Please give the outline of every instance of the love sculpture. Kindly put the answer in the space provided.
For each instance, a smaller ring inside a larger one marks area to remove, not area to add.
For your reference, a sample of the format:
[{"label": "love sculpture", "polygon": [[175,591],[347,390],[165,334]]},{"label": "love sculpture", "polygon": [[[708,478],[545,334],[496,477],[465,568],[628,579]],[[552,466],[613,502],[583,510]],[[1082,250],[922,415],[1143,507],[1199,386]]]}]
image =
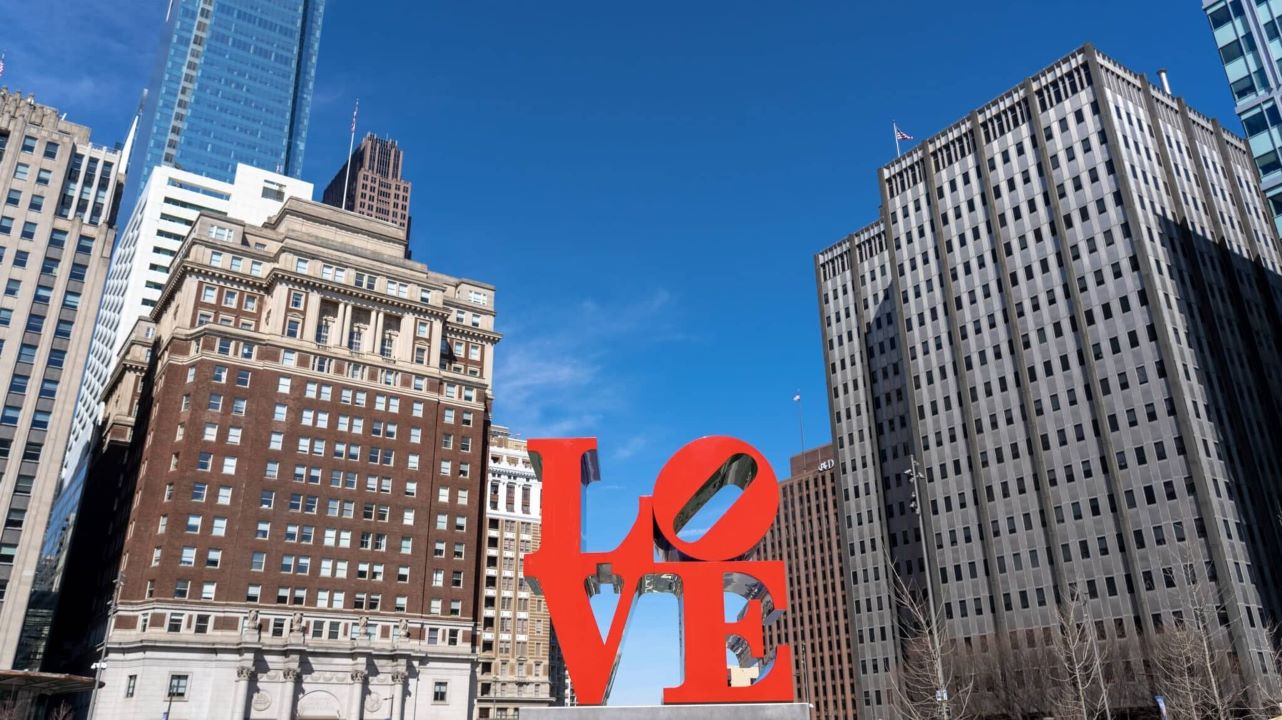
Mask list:
[{"label": "love sculpture", "polygon": [[[529,440],[528,451],[542,482],[542,546],[526,558],[525,574],[544,596],[580,705],[604,704],[618,663],[622,638],[635,597],[644,592],[671,592],[679,597],[683,646],[683,683],[663,691],[664,704],[793,701],[791,649],[784,644],[767,654],[763,640],[763,626],[787,607],[784,562],[744,560],[773,523],[779,504],[779,488],[772,469],[758,451],[742,441],[727,437],[706,437],[687,444],[668,460],[657,479],[653,495],[639,498],[637,515],[631,530],[617,548],[608,552],[583,552],[582,533],[584,489],[599,478],[595,438]],[[743,489],[735,503],[697,540],[685,541],[677,533],[719,489],[731,484]],[[606,636],[602,639],[589,600],[607,583],[621,594]],[[749,686],[730,686],[726,664],[726,649],[732,650],[742,667],[760,667],[758,679]],[[738,593],[747,601],[737,620],[725,620],[724,592]],[[656,561],[656,545],[663,558]]]}]

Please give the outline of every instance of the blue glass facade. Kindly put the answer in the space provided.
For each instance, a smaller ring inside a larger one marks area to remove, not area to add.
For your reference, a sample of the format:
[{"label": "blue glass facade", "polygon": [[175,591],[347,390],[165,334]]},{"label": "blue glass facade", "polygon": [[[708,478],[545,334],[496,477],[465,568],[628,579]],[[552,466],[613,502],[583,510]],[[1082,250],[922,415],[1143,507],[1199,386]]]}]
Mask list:
[{"label": "blue glass facade", "polygon": [[298,177],[301,171],[313,90],[325,0],[171,0],[158,64],[143,107],[129,199],[135,198],[155,165],[169,165],[225,182],[232,182],[237,162]]},{"label": "blue glass facade", "polygon": [[1282,235],[1282,113],[1278,110],[1282,102],[1282,0],[1204,0],[1203,8],[1208,17],[1236,106],[1262,181],[1262,188],[1269,201],[1275,226]]}]

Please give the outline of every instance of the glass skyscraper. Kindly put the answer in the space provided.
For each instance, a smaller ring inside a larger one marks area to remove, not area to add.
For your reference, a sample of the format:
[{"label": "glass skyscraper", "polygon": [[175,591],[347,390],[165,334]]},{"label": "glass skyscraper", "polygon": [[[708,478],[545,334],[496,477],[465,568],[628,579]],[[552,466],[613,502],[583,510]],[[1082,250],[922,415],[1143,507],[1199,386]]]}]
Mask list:
[{"label": "glass skyscraper", "polygon": [[1270,203],[1270,213],[1278,230],[1282,234],[1282,112],[1278,109],[1282,99],[1282,0],[1204,0],[1203,8],[1210,22],[1236,105],[1236,111],[1243,123],[1252,154],[1262,179],[1262,187]]},{"label": "glass skyscraper", "polygon": [[145,185],[151,169],[158,165],[172,166],[222,182],[232,182],[239,163],[296,177],[300,174],[313,90],[325,0],[170,0],[161,52],[142,110],[136,172],[130,175],[130,199]]}]

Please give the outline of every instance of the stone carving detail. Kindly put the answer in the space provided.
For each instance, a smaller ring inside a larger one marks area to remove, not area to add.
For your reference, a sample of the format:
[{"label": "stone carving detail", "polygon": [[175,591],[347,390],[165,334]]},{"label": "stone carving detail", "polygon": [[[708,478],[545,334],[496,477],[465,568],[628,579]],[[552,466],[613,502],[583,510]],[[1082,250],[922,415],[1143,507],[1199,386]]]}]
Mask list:
[{"label": "stone carving detail", "polygon": [[407,619],[402,618],[398,624],[398,634],[401,639],[409,639],[409,623]]},{"label": "stone carving detail", "polygon": [[263,691],[259,691],[253,696],[251,704],[255,711],[263,711],[270,707],[272,701],[270,695]]},{"label": "stone carving detail", "polygon": [[237,677],[241,680],[246,680],[252,678],[255,672],[252,666],[237,666]]},{"label": "stone carving detail", "polygon": [[301,675],[300,671],[296,668],[287,668],[283,670],[283,675],[286,680],[290,682],[295,682]]},{"label": "stone carving detail", "polygon": [[382,698],[370,693],[366,700],[364,706],[367,713],[375,713],[380,709],[383,703]]},{"label": "stone carving detail", "polygon": [[391,679],[394,684],[401,685],[407,680],[408,676],[406,672],[402,671],[396,671],[391,674]]},{"label": "stone carving detail", "polygon": [[368,675],[366,671],[362,670],[353,670],[350,675],[352,681],[358,683],[362,683],[366,680]]},{"label": "stone carving detail", "polygon": [[290,620],[289,632],[292,633],[303,632],[303,613],[294,613]]}]

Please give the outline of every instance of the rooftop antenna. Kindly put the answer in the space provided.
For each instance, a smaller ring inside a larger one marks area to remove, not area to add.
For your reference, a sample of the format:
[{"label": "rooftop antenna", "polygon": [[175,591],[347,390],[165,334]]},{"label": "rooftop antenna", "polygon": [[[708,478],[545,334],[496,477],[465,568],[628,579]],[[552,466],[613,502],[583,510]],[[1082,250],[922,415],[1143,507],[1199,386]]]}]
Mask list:
[{"label": "rooftop antenna", "polygon": [[1158,68],[1157,73],[1163,90],[1168,94],[1172,94],[1168,76],[1168,72],[1166,68]]}]

